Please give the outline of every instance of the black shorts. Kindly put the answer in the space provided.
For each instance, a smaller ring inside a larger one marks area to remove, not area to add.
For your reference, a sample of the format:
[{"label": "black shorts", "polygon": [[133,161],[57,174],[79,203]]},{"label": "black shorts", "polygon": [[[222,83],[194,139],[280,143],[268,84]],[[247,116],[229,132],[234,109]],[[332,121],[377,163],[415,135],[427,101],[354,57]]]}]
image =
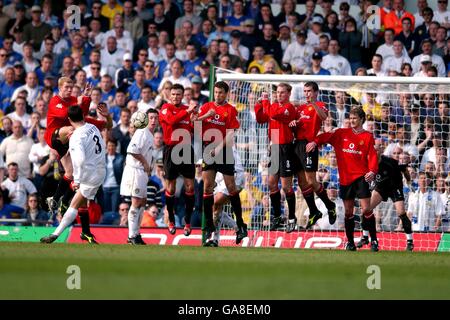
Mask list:
[{"label": "black shorts", "polygon": [[370,198],[371,196],[370,188],[368,182],[366,182],[364,176],[362,176],[354,181],[349,185],[340,185],[340,198],[343,200],[354,200],[356,197],[360,199]]},{"label": "black shorts", "polygon": [[[218,155],[211,159],[216,161],[212,163],[206,163],[205,156],[203,158],[202,171],[212,170],[216,172],[221,172],[223,175],[234,176],[235,168],[233,152],[231,148],[227,148],[224,153],[223,151]],[[203,155],[205,155],[205,145],[203,151]],[[228,161],[226,156],[228,156]]]},{"label": "black shorts", "polygon": [[292,177],[296,171],[295,158],[294,153],[294,149],[292,144],[283,144],[279,145],[271,145],[270,152],[269,175],[280,175],[280,177]]},{"label": "black shorts", "polygon": [[[164,178],[168,180],[173,180],[177,179],[180,175],[188,179],[195,179],[195,169],[194,156],[194,152],[192,148],[190,150],[189,160],[185,163],[175,164],[172,160],[172,154],[173,146],[164,145],[163,154]],[[180,154],[181,158],[183,155],[183,151]]]},{"label": "black shorts", "polygon": [[65,144],[62,143],[59,139],[59,130],[61,129],[56,129],[53,133],[51,139],[52,146],[50,147],[55,150],[56,150],[60,158],[64,157],[67,153],[69,149],[69,143]]},{"label": "black shorts", "polygon": [[405,200],[403,190],[403,186],[401,185],[397,186],[390,181],[386,180],[376,185],[375,189],[381,196],[383,200],[383,201],[387,201],[390,197],[394,203],[399,201],[403,201]]},{"label": "black shorts", "polygon": [[318,169],[319,155],[317,146],[314,151],[307,153],[306,150],[306,146],[309,142],[306,140],[298,140],[294,142],[294,152],[296,160],[297,166],[297,171],[316,172]]}]

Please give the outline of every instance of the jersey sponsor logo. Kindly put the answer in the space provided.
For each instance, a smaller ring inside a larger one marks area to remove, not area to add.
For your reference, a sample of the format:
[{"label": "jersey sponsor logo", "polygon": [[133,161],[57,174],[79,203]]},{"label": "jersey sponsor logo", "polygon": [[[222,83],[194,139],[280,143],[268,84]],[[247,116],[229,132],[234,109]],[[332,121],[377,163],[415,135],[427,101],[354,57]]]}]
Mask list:
[{"label": "jersey sponsor logo", "polygon": [[218,114],[217,113],[214,117],[215,120],[219,120],[220,119],[220,115]]},{"label": "jersey sponsor logo", "polygon": [[352,143],[350,143],[349,146],[349,148],[354,149],[355,145]]}]

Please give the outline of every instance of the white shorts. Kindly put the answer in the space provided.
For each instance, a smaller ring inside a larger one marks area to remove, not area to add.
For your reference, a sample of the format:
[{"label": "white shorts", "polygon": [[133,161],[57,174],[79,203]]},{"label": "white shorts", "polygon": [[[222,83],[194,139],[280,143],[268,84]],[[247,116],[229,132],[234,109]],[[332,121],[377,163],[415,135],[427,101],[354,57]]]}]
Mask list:
[{"label": "white shorts", "polygon": [[[226,185],[223,179],[216,185],[216,186],[214,189],[214,194],[221,193],[225,195],[225,196],[229,196],[229,193],[226,187]],[[236,186],[239,191],[243,189],[245,180],[244,173],[242,172],[240,172],[235,174],[235,180]]]},{"label": "white shorts", "polygon": [[96,196],[97,192],[101,185],[95,186],[87,185],[80,183],[79,189],[83,197],[89,200],[94,200],[95,196]]},{"label": "white shorts", "polygon": [[139,169],[127,166],[126,165],[123,172],[122,179],[120,189],[120,194],[123,196],[129,196],[144,199],[147,197],[147,185],[149,178],[147,174],[143,169]]}]

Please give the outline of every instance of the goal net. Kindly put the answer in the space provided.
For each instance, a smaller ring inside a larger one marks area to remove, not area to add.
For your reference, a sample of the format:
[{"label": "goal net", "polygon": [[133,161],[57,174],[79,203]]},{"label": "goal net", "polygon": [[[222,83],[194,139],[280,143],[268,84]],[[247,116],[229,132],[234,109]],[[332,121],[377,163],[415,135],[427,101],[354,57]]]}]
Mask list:
[{"label": "goal net", "polygon": [[[245,176],[241,198],[244,220],[249,227],[249,237],[243,240],[243,246],[301,248],[344,248],[346,240],[344,229],[344,205],[339,196],[339,178],[334,150],[330,145],[321,146],[317,179],[327,190],[329,197],[336,203],[338,219],[334,225],[329,225],[326,207],[316,196],[316,203],[324,217],[310,230],[304,230],[309,213],[307,206],[295,179],[297,230],[288,234],[282,228],[269,232],[270,225],[271,207],[268,188],[268,151],[269,143],[267,124],[258,124],[255,118],[254,107],[262,92],[268,92],[271,100],[275,99],[276,85],[281,82],[289,83],[293,88],[290,100],[300,103],[304,101],[303,86],[306,81],[315,81],[320,87],[319,100],[325,102],[329,111],[329,117],[324,121],[320,133],[349,126],[348,113],[351,107],[362,106],[368,116],[363,128],[373,133],[377,150],[387,155],[401,148],[400,161],[409,162],[408,170],[411,176],[411,182],[404,181],[405,209],[413,224],[413,234],[415,250],[432,251],[449,251],[450,245],[449,223],[450,205],[449,197],[450,187],[449,109],[450,79],[446,78],[319,76],[242,74],[220,71],[216,75],[216,81],[225,80],[230,86],[229,102],[237,108],[241,126],[236,135],[235,145],[242,161]],[[405,250],[407,240],[391,199],[378,205],[375,211],[380,248],[384,250]],[[235,245],[234,227],[229,221],[232,214],[229,205],[224,207],[219,224],[221,231],[220,245]],[[355,211],[355,242],[361,235],[361,212],[357,201]],[[282,214],[287,218],[287,205],[282,191]]]}]

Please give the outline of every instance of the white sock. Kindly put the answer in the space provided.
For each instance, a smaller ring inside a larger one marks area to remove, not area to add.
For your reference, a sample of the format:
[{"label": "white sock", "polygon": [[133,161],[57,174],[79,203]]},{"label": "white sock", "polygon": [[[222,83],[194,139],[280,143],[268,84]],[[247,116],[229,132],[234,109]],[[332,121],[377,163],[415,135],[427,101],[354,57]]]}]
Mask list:
[{"label": "white sock", "polygon": [[131,206],[129,211],[128,214],[128,224],[129,234],[129,238],[132,238],[136,236],[135,229],[135,225],[138,220],[138,212],[139,208],[134,208],[136,207]]},{"label": "white sock", "polygon": [[140,233],[140,228],[143,217],[144,208],[143,206],[138,209],[138,217],[137,222],[135,227],[135,231],[134,229],[136,235]]},{"label": "white sock", "polygon": [[64,215],[59,225],[53,233],[53,235],[59,236],[63,231],[75,221],[78,211],[77,209],[71,207],[70,206]]},{"label": "white sock", "polygon": [[407,241],[408,240],[413,240],[413,235],[411,232],[410,234],[406,234]]},{"label": "white sock", "polygon": [[369,237],[369,231],[367,230],[363,230],[363,236],[365,237]]}]

